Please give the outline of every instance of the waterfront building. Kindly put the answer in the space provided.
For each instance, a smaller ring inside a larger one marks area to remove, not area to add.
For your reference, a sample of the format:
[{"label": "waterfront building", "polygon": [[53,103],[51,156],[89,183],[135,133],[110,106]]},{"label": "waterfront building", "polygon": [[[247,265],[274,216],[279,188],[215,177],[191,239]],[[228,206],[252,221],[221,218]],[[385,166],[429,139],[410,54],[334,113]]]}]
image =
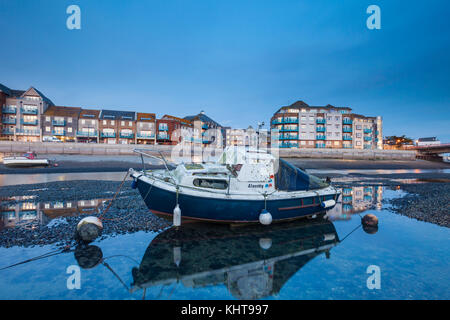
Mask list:
[{"label": "waterfront building", "polygon": [[77,137],[78,121],[79,115],[80,117],[81,108],[77,107],[53,106],[49,106],[42,116],[42,141],[54,141],[54,139],[58,139],[63,142],[75,142]]},{"label": "waterfront building", "polygon": [[76,136],[77,142],[88,143],[99,143],[99,122],[100,110],[86,109],[81,109],[78,121],[78,128]]},{"label": "waterfront building", "polygon": [[165,115],[160,119],[156,120],[157,143],[165,145],[175,145],[182,141],[189,142],[194,142],[192,138],[194,134],[194,130],[192,122],[188,120],[169,115]]},{"label": "waterfront building", "polygon": [[156,117],[154,113],[137,113],[136,130],[136,143],[141,144],[156,144]]},{"label": "waterfront building", "polygon": [[223,147],[226,143],[225,137],[226,133],[225,129],[219,123],[215,121],[205,114],[206,113],[202,110],[199,114],[191,116],[187,116],[183,118],[190,121],[191,121],[193,125],[194,129],[194,136],[195,142],[199,142],[201,140],[203,146],[209,145],[217,147]]},{"label": "waterfront building", "polygon": [[99,139],[100,143],[115,144],[135,144],[136,122],[136,113],[130,111],[102,110],[99,117]]},{"label": "waterfront building", "polygon": [[42,136],[41,127],[41,115],[46,111],[49,106],[54,106],[53,102],[38,90],[32,86],[27,91],[19,90],[14,90],[0,84],[1,97],[0,95],[1,109],[1,135],[3,140],[20,141],[34,142],[41,141]]},{"label": "waterfront building", "polygon": [[416,142],[416,145],[419,146],[426,146],[439,145],[442,143],[436,138],[438,137],[427,137],[423,138],[419,138]]},{"label": "waterfront building", "polygon": [[258,141],[258,135],[255,129],[251,125],[246,129],[239,129],[225,128],[225,134],[226,146],[246,146],[257,147]]},{"label": "waterfront building", "polygon": [[353,114],[351,108],[345,107],[337,107],[330,105],[322,106],[310,106],[302,101],[298,101],[289,106],[282,107],[275,113],[271,119],[271,130],[275,139],[278,139],[278,147],[283,148],[334,148],[338,149],[345,148],[369,149],[382,148],[382,122],[381,117],[366,117],[361,115]]}]

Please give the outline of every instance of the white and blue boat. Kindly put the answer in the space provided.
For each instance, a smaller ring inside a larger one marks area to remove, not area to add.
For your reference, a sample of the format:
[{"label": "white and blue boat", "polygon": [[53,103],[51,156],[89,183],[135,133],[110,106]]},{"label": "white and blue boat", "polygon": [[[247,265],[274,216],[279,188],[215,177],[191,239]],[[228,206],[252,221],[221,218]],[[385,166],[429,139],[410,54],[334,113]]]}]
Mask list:
[{"label": "white and blue boat", "polygon": [[[314,216],[334,207],[341,193],[329,183],[305,172],[282,159],[277,159],[270,154],[256,150],[226,148],[217,161],[209,163],[181,163],[171,170],[163,157],[166,169],[150,170],[138,170],[130,169],[130,174],[133,179],[133,187],[138,189],[150,211],[155,215],[171,218],[181,214],[182,220],[189,219],[233,224],[242,223],[257,223],[268,224],[276,222]],[[155,157],[137,149],[136,152],[146,156]]]}]

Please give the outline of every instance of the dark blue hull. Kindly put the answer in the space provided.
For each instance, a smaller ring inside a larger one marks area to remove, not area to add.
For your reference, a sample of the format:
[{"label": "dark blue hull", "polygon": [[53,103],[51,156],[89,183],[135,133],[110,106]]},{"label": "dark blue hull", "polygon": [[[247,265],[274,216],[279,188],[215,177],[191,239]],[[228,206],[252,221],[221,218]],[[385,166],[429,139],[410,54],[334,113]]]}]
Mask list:
[{"label": "dark blue hull", "polygon": [[[238,223],[259,222],[259,216],[261,212],[265,207],[264,200],[252,200],[218,199],[205,198],[193,196],[180,193],[178,201],[181,211],[182,219],[195,219],[208,221],[232,223]],[[318,196],[299,199],[267,200],[267,209],[271,214],[274,222],[278,221],[295,219],[321,213],[325,211],[320,205],[323,201],[333,199],[337,201],[339,194],[334,195]],[[164,216],[172,216],[176,203],[176,194],[155,186],[149,191],[150,185],[138,179],[137,186],[147,206],[153,214]]]}]

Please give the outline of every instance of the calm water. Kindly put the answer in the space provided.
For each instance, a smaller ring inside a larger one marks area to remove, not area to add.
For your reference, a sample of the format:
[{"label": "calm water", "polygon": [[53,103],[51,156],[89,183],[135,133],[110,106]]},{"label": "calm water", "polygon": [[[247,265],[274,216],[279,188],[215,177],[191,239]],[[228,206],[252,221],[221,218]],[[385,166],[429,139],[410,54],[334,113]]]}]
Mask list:
[{"label": "calm water", "polygon": [[[0,271],[0,299],[272,299],[450,299],[450,267],[450,230],[446,228],[414,220],[389,212],[382,199],[404,196],[404,191],[363,186],[343,189],[342,201],[328,214],[329,220],[319,219],[262,227],[246,227],[232,228],[207,225],[187,224],[178,229],[170,228],[158,234],[145,232],[109,237],[90,246]],[[42,203],[31,197],[26,199],[16,198],[18,204],[1,206],[3,227],[8,227],[29,222],[47,224],[60,216],[87,214],[96,210],[103,202],[102,198],[71,202],[65,201]],[[31,248],[0,248],[0,268],[55,250],[51,245]],[[367,289],[367,268],[372,265],[380,267],[381,289]],[[81,266],[81,288],[71,290],[67,288],[69,266]],[[379,230],[362,230],[359,217],[371,212],[379,218]]]}]

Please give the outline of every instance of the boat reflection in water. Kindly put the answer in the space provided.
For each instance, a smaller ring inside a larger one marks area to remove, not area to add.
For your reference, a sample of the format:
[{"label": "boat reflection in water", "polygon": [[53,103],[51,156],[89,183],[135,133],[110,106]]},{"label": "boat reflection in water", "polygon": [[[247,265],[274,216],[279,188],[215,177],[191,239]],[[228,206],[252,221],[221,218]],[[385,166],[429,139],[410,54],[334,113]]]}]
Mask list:
[{"label": "boat reflection in water", "polygon": [[132,270],[133,281],[131,291],[180,282],[186,287],[194,288],[212,285],[225,284],[232,295],[238,299],[259,299],[278,293],[290,277],[316,256],[325,253],[329,259],[331,248],[337,245],[339,241],[334,224],[320,217],[314,220],[285,223],[269,227],[259,226],[231,227],[215,225],[213,229],[208,225],[192,223],[169,229],[160,234],[150,243],[138,268]]}]

